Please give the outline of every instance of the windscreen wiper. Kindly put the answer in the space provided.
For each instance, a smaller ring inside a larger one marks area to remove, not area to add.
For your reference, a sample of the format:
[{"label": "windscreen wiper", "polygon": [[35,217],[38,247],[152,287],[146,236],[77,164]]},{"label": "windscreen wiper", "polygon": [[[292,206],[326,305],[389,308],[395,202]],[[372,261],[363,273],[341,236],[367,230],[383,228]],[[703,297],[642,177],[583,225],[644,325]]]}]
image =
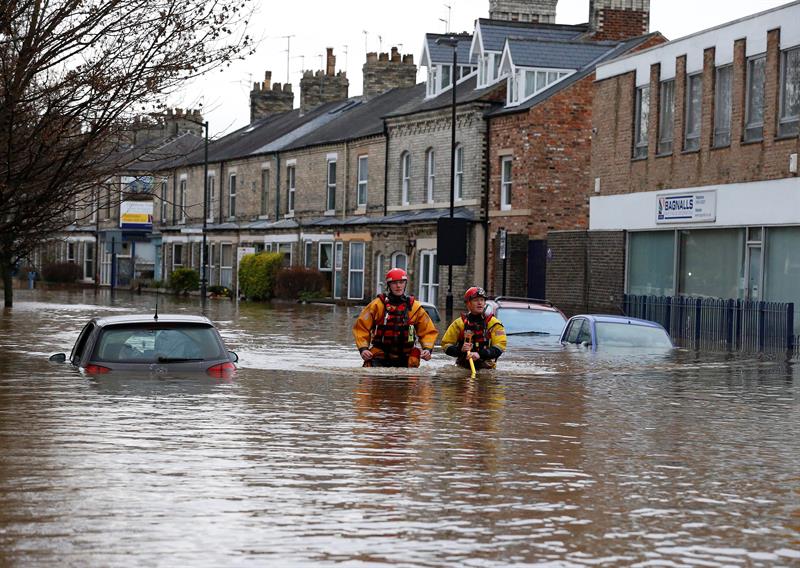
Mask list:
[{"label": "windscreen wiper", "polygon": [[163,363],[189,362],[204,361],[206,359],[200,358],[178,358],[162,357],[158,357],[158,362]]}]

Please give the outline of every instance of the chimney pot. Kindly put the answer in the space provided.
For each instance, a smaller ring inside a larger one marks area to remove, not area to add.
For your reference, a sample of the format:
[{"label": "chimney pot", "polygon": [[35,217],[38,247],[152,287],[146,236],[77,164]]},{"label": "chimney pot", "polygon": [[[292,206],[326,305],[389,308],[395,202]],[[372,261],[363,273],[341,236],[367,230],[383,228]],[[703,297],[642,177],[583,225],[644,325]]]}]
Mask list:
[{"label": "chimney pot", "polygon": [[331,76],[335,76],[335,63],[336,59],[333,53],[333,48],[329,46],[326,50],[327,52],[327,56],[326,75]]}]

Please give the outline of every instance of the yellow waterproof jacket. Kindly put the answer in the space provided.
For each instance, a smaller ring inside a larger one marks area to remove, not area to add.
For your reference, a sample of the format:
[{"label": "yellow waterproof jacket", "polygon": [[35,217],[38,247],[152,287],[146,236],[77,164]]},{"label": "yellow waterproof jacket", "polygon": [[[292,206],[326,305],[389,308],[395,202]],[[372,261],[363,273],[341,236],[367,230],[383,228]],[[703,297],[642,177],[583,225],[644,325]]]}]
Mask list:
[{"label": "yellow waterproof jacket", "polygon": [[[492,315],[486,325],[486,332],[489,339],[489,343],[488,347],[498,356],[506,351],[507,343],[507,339],[504,327],[500,321]],[[464,341],[463,334],[465,325],[461,316],[451,323],[442,339],[442,350],[447,353],[449,347],[455,347],[459,356],[457,363],[461,365],[466,365],[461,361],[460,350]],[[496,364],[496,357],[485,359],[482,357],[479,363],[482,363],[484,367],[494,368]],[[455,356],[452,348],[448,354]]]},{"label": "yellow waterproof jacket", "polygon": [[[377,325],[383,321],[385,313],[385,304],[381,298],[377,297],[365,307],[357,319],[353,327],[353,333],[356,345],[359,350],[370,348],[373,336]],[[413,327],[422,349],[432,350],[439,333],[430,317],[418,300],[414,300],[409,311],[408,324]]]}]

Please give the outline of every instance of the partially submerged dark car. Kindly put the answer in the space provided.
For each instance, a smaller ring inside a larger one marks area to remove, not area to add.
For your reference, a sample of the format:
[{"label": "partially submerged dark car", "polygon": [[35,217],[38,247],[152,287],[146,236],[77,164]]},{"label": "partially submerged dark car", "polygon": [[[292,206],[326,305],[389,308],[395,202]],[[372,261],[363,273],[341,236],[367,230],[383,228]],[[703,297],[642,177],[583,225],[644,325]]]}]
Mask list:
[{"label": "partially submerged dark car", "polygon": [[103,374],[111,372],[151,372],[177,374],[192,372],[204,372],[215,378],[226,378],[233,374],[238,356],[226,349],[217,329],[207,317],[192,315],[166,315],[144,316],[126,315],[94,318],[87,323],[79,335],[68,359],[64,353],[52,354],[50,361],[56,363],[68,362],[88,374]]}]

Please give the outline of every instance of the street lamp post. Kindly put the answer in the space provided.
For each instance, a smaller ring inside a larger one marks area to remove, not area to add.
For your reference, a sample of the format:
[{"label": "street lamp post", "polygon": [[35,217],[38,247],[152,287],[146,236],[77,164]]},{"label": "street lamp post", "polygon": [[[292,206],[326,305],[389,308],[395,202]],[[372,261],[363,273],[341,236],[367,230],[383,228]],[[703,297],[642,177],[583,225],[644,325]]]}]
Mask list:
[{"label": "street lamp post", "polygon": [[[450,75],[452,83],[451,114],[451,147],[450,180],[449,218],[454,219],[455,179],[455,160],[456,138],[456,95],[457,73],[457,53],[458,39],[454,37],[443,37],[437,39],[436,43],[440,45],[447,45],[453,48],[452,70]],[[452,268],[452,264],[448,264],[448,289],[445,308],[446,321],[451,322],[453,315],[453,302],[452,287],[453,283]]]},{"label": "street lamp post", "polygon": [[204,134],[204,174],[203,209],[202,232],[202,241],[200,257],[201,261],[201,298],[202,312],[205,313],[207,297],[207,258],[206,249],[207,245],[206,238],[208,210],[208,146],[209,136],[208,134],[209,124],[207,120],[203,122]]}]

